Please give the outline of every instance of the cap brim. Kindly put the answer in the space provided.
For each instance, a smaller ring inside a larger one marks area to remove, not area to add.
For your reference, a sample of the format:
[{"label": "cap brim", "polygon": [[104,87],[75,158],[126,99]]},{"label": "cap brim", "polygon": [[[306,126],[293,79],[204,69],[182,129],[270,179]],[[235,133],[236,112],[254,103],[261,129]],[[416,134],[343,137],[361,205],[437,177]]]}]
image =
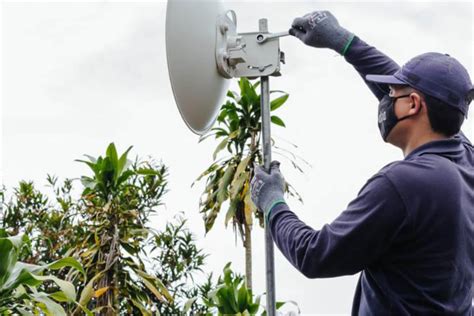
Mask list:
[{"label": "cap brim", "polygon": [[366,75],[365,79],[368,81],[383,84],[402,85],[406,85],[407,83],[402,81],[398,79],[392,75]]}]

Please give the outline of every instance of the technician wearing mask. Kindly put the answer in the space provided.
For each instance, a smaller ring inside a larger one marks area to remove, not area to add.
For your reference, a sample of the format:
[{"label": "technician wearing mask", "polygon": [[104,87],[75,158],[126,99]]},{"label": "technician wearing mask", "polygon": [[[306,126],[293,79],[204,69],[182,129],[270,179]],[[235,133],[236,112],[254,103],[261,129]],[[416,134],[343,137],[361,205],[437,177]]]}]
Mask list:
[{"label": "technician wearing mask", "polygon": [[394,61],[341,26],[329,11],[317,11],[294,20],[290,33],[309,46],[332,49],[344,56],[345,60],[354,66],[379,101],[378,125],[383,140],[402,149],[405,159],[385,166],[364,185],[358,195],[334,221],[318,230],[309,227],[294,214],[284,200],[284,179],[280,172],[278,162],[272,162],[270,174],[258,166],[251,185],[252,200],[264,213],[276,244],[289,261],[308,278],[324,278],[355,274],[362,271],[354,298],[352,315],[471,315],[474,269],[474,147],[460,131],[474,92],[467,70],[454,58],[441,53],[427,53],[415,57],[400,68]]}]

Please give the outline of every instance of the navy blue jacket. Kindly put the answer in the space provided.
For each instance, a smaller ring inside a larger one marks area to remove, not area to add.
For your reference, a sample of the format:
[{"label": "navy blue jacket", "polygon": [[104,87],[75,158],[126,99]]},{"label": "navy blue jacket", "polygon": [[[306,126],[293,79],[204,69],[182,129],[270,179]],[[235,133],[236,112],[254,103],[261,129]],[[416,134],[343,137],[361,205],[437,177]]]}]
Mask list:
[{"label": "navy blue jacket", "polygon": [[[394,162],[384,167],[366,183],[357,196],[333,222],[325,225],[319,231],[309,227],[294,214],[285,203],[277,205],[272,210],[269,223],[275,243],[290,262],[308,278],[323,278],[354,274],[362,271],[356,290],[351,315],[470,315],[473,294],[474,254],[474,148],[466,137],[461,133],[449,139],[430,142],[417,148],[402,160]],[[400,67],[388,57],[356,37],[345,57],[363,77],[367,74],[392,74]],[[384,95],[383,88],[368,83],[369,87],[379,99]]]}]

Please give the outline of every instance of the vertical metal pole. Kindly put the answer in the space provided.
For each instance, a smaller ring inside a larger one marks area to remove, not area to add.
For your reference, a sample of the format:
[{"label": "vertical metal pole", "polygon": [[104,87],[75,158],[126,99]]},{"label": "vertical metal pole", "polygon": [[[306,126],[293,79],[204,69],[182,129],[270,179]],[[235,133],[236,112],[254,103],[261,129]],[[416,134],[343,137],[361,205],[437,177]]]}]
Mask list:
[{"label": "vertical metal pole", "polygon": [[[270,171],[271,157],[270,108],[269,77],[264,75],[261,79],[261,100],[262,134],[262,144],[263,150],[264,168],[268,171]],[[275,316],[276,312],[275,289],[274,257],[274,246],[270,229],[265,221],[264,232],[265,230],[265,249],[266,271],[266,311],[268,316]],[[259,32],[266,33],[268,32],[268,23],[267,19],[259,19]]]},{"label": "vertical metal pole", "polygon": [[[275,291],[274,255],[274,246],[270,229],[266,221],[264,227],[265,233],[265,247],[266,269],[266,298],[267,316],[274,316],[276,312]],[[269,87],[269,76],[265,76],[261,78],[261,104],[262,126],[262,140],[264,164],[264,168],[268,171],[270,170],[271,156],[271,146],[270,123]]]}]

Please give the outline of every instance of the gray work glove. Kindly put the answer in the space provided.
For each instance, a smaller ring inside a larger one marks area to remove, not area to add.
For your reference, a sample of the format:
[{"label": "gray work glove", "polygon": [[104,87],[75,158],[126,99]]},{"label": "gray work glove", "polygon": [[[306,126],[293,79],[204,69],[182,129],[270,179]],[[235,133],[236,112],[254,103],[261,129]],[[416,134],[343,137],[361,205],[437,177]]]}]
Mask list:
[{"label": "gray work glove", "polygon": [[251,182],[251,199],[262,213],[263,211],[266,222],[268,222],[269,216],[272,208],[277,204],[285,202],[284,197],[284,193],[286,184],[279,168],[280,163],[277,161],[273,161],[270,166],[270,173],[267,173],[262,166],[257,166],[255,169],[255,174]]},{"label": "gray work glove", "polygon": [[294,19],[291,29],[289,31],[290,34],[298,38],[307,45],[320,48],[329,48],[334,50],[340,54],[344,55],[353,39],[354,35],[344,28],[340,26],[336,18],[328,11],[316,11]]}]

